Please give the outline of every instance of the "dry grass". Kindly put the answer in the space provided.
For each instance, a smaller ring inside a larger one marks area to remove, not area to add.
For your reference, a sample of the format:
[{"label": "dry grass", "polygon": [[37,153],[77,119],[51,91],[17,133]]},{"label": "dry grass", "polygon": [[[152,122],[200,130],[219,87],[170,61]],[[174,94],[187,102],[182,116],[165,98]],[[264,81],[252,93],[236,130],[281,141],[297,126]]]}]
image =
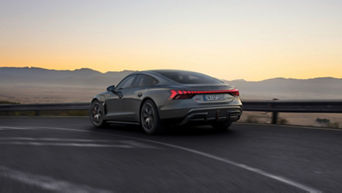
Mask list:
[{"label": "dry grass", "polygon": [[[321,127],[338,128],[342,128],[342,114],[334,113],[279,113],[278,122],[278,124],[294,125],[311,126]],[[271,123],[271,118],[272,114],[271,113],[263,112],[245,112],[247,111],[243,112],[242,116],[239,122],[258,123]],[[317,119],[322,120],[329,120],[327,121],[317,121]]]}]

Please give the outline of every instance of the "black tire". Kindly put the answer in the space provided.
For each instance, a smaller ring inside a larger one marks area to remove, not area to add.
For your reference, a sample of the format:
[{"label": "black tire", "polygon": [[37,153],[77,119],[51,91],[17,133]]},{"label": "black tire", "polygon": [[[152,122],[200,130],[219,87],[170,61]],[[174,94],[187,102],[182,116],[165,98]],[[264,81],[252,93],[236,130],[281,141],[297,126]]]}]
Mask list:
[{"label": "black tire", "polygon": [[156,105],[154,103],[152,100],[146,100],[143,104],[140,111],[140,120],[141,126],[146,134],[155,134],[160,133],[162,129],[161,127],[161,123]]},{"label": "black tire", "polygon": [[225,131],[229,130],[230,125],[231,127],[232,122],[228,121],[223,121],[225,122],[216,122],[212,124],[212,127],[216,130],[221,131]]},{"label": "black tire", "polygon": [[89,111],[89,118],[91,123],[96,127],[103,127],[107,125],[105,120],[104,119],[104,108],[102,104],[98,101],[96,100],[91,103]]}]

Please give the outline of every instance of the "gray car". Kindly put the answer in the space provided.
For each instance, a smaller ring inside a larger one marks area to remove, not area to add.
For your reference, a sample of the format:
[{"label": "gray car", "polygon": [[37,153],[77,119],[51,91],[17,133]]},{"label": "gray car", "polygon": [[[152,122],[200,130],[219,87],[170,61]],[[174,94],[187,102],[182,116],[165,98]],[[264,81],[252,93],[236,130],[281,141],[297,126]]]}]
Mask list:
[{"label": "gray car", "polygon": [[195,124],[211,124],[215,129],[224,130],[228,129],[232,122],[236,121],[240,118],[242,111],[242,104],[240,99],[238,90],[215,78],[200,73],[187,71],[173,70],[151,70],[149,71],[142,71],[133,73],[127,76],[116,86],[109,86],[106,91],[95,96],[91,102],[89,118],[92,124],[97,127],[101,127],[110,122],[135,124],[140,125],[146,133],[153,134],[162,130],[163,126],[171,124],[176,125]]}]

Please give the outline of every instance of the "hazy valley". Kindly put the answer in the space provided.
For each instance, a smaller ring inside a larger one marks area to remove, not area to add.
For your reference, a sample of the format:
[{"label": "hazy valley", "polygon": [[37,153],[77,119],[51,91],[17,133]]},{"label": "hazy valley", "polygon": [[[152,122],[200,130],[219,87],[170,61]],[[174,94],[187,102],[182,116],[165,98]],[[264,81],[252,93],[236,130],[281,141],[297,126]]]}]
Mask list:
[{"label": "hazy valley", "polygon": [[[133,72],[131,71],[126,71],[102,73],[91,69],[65,70],[51,70],[39,68],[16,68],[2,67],[0,70],[0,100],[4,100],[22,103],[52,103],[75,102],[86,102],[91,100],[92,96],[105,90],[107,86],[118,83],[123,77]],[[337,100],[342,99],[342,79],[326,77],[325,78],[303,79],[293,79],[277,78],[258,81],[232,80],[233,81],[224,80],[225,82],[234,86],[240,90],[240,94],[243,100],[269,100],[276,98],[283,100]]]}]

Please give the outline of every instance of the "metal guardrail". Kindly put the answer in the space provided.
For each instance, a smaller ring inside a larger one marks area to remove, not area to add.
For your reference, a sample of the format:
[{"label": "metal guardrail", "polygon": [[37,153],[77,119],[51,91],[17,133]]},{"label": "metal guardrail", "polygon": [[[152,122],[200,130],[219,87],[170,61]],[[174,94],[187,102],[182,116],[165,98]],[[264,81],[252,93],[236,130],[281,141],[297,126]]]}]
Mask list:
[{"label": "metal guardrail", "polygon": [[38,110],[42,111],[57,110],[85,110],[89,108],[89,103],[55,103],[53,104],[1,104],[0,107],[0,111],[34,111]]},{"label": "metal guardrail", "polygon": [[297,113],[301,112],[306,113],[342,113],[342,101],[247,101],[243,102],[245,112],[246,111],[253,111],[274,112],[292,112]]},{"label": "metal guardrail", "polygon": [[[304,113],[342,113],[342,101],[243,101],[243,111],[251,111],[272,112],[272,123],[275,124],[277,123],[278,115],[279,112]],[[28,111],[34,111],[36,115],[40,115],[40,111],[52,111],[75,110],[87,110],[89,107],[89,103],[61,103],[59,104],[4,104],[0,105],[0,112],[5,112]]]},{"label": "metal guardrail", "polygon": [[243,110],[246,111],[253,111],[272,112],[272,124],[276,124],[278,120],[278,116],[279,112],[298,113],[342,113],[342,101],[247,101],[243,102]]},{"label": "metal guardrail", "polygon": [[90,104],[88,103],[56,103],[52,104],[1,104],[0,107],[0,112],[10,112],[27,111],[31,111],[35,112],[35,115],[39,116],[41,111],[56,111],[75,110],[88,110]]}]

